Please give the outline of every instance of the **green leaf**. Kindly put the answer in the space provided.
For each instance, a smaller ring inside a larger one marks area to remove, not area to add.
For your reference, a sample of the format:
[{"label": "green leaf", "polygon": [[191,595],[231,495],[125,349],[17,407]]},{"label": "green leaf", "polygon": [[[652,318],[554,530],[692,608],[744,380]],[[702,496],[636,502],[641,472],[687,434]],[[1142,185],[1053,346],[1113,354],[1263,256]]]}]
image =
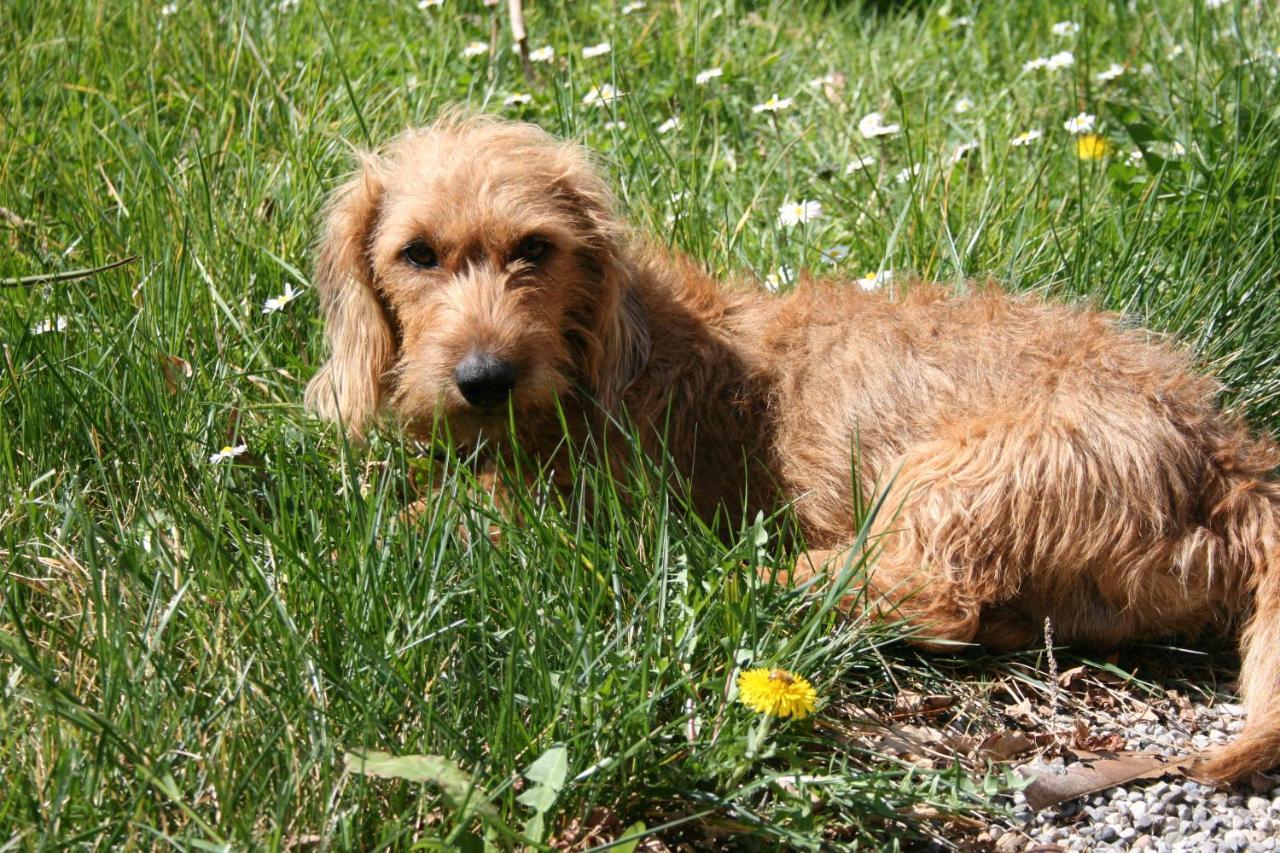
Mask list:
[{"label": "green leaf", "polygon": [[523,776],[531,782],[548,786],[557,793],[562,789],[568,772],[568,760],[567,749],[562,745],[555,745],[548,749],[524,771]]},{"label": "green leaf", "polygon": [[558,791],[546,785],[537,785],[522,792],[517,798],[518,802],[533,809],[539,814],[549,811],[558,796]]},{"label": "green leaf", "polygon": [[642,821],[637,821],[627,828],[623,833],[622,838],[630,839],[614,846],[610,849],[615,853],[634,853],[638,845],[643,838],[647,828],[646,824]]},{"label": "green leaf", "polygon": [[497,819],[497,813],[483,790],[475,785],[471,777],[454,762],[442,756],[417,754],[401,756],[374,750],[357,750],[344,753],[344,765],[348,772],[374,777],[395,779],[436,785],[455,808],[466,805],[468,814],[474,812],[488,818]]}]

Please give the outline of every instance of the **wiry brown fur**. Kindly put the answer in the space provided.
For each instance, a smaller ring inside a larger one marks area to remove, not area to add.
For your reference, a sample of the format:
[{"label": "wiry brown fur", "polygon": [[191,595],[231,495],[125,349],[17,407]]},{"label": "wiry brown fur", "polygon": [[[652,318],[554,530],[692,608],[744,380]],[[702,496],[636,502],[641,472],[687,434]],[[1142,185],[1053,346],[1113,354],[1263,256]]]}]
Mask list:
[{"label": "wiry brown fur", "polygon": [[[751,282],[720,284],[688,261],[636,244],[614,213],[610,193],[583,150],[528,125],[448,116],[432,127],[398,137],[332,198],[316,269],[333,356],[308,386],[307,404],[357,435],[385,408],[409,430],[427,432],[442,418],[461,441],[502,434],[507,414],[484,415],[467,404],[454,385],[454,368],[470,351],[492,352],[516,364],[519,378],[512,397],[518,439],[534,453],[552,453],[562,433],[553,411],[558,399],[573,430],[599,429],[607,412],[639,424],[652,451],[664,440],[706,514],[724,506],[736,517],[793,501],[812,553],[796,567],[801,575],[842,554],[854,539],[854,485],[892,487],[877,524],[870,600],[921,625],[928,637],[1010,648],[1033,643],[1046,617],[1064,642],[1100,646],[1146,637],[1188,635],[1245,621],[1241,686],[1250,720],[1243,736],[1205,764],[1207,774],[1229,781],[1280,764],[1280,486],[1273,478],[1280,450],[1216,406],[1217,384],[1193,371],[1184,352],[1102,314],[982,287],[963,297],[918,283],[896,298],[835,282],[804,282],[791,294],[769,297]],[[413,238],[428,241],[442,259],[439,270],[412,269],[399,254]],[[552,249],[536,263],[511,259],[514,246],[531,233],[548,240]]]}]

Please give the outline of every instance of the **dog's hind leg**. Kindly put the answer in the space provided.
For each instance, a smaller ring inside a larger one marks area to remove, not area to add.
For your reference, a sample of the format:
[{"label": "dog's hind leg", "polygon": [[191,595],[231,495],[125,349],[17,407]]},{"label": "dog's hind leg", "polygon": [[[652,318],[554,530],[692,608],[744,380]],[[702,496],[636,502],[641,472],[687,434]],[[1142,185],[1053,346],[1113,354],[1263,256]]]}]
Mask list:
[{"label": "dog's hind leg", "polygon": [[[983,504],[995,498],[1007,483],[999,482],[998,460],[980,443],[942,440],[916,446],[899,460],[893,485],[874,520],[867,542],[865,586],[842,599],[844,609],[888,620],[902,619],[918,630],[911,640],[921,645],[936,646],[977,641],[984,626],[984,610],[1016,589],[1017,578],[1006,577],[1006,557],[996,552],[990,531],[983,530]],[[808,552],[800,558],[789,580],[801,582],[825,567],[829,578],[835,579],[856,555],[846,547]]]}]

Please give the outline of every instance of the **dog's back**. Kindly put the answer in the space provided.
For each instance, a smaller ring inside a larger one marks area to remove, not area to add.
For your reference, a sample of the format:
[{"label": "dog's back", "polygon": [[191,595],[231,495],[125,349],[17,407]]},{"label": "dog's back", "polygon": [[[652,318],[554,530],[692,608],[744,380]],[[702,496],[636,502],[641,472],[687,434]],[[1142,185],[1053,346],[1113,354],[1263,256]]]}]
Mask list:
[{"label": "dog's back", "polygon": [[852,541],[850,460],[858,460],[864,490],[893,485],[876,529],[879,549],[871,585],[931,637],[1015,648],[1036,642],[1046,617],[1064,643],[1105,647],[1136,639],[1189,634],[1246,620],[1242,688],[1250,720],[1246,735],[1206,766],[1211,774],[1234,779],[1280,762],[1280,580],[1280,485],[1270,478],[1280,458],[1274,443],[1250,436],[1243,423],[1216,406],[1217,383],[1193,371],[1187,354],[1149,333],[1125,328],[1111,315],[986,290],[967,297],[949,296],[935,288],[919,288],[898,300],[814,286],[778,303],[773,356],[780,398],[779,458],[812,544],[828,548]]}]

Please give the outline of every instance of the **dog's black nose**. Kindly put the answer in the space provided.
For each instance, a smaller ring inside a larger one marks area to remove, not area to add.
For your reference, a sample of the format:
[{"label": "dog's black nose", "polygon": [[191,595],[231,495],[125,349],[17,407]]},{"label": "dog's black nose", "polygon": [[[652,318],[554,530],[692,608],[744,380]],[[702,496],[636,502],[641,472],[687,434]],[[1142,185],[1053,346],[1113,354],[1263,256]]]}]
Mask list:
[{"label": "dog's black nose", "polygon": [[515,385],[517,372],[511,363],[488,354],[472,353],[463,359],[455,370],[455,381],[459,390],[469,404],[479,407],[491,407],[505,402]]}]

